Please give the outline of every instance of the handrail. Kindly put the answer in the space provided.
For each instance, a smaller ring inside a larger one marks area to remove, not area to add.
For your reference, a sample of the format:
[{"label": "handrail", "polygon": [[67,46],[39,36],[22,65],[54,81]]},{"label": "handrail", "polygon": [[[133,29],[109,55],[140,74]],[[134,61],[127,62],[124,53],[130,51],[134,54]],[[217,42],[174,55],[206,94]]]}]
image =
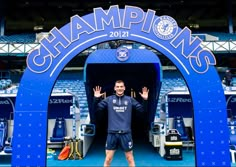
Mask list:
[{"label": "handrail", "polygon": [[[40,47],[40,43],[24,43],[8,42],[8,43],[0,41],[0,56],[14,55],[19,56],[25,56],[32,51],[39,48]],[[201,43],[201,47],[204,49],[206,49],[211,51],[214,53],[236,53],[236,39],[235,41],[231,40],[226,40],[228,41],[204,41]],[[94,50],[94,48],[90,48],[83,52],[95,51]],[[140,48],[141,49],[144,47]],[[131,43],[130,45],[132,45]]]}]

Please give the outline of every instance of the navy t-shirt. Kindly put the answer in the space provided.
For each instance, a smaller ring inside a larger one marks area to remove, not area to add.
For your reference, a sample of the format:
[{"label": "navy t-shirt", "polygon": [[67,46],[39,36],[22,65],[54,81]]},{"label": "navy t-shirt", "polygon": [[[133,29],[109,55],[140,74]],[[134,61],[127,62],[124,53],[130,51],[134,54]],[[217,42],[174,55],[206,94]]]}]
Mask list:
[{"label": "navy t-shirt", "polygon": [[[122,96],[112,95],[99,102],[99,98],[95,98],[96,111],[106,110],[107,108],[108,112],[108,132],[122,131],[127,132],[131,132],[131,126],[132,110],[137,110],[135,111],[143,112],[145,109],[146,104],[141,104],[136,100],[133,98],[129,96],[124,95]],[[144,100],[144,103],[146,103],[146,100]]]}]

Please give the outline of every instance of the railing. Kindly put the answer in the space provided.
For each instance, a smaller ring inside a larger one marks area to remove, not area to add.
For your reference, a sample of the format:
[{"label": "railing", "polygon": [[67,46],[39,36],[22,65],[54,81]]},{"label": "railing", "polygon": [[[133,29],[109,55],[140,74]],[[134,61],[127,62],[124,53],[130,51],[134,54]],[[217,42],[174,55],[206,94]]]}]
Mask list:
[{"label": "railing", "polygon": [[[30,43],[32,44],[26,43],[1,43],[0,41],[0,56],[12,56],[10,55],[19,56],[25,56],[32,51],[39,48],[40,47],[40,43]],[[208,49],[214,53],[236,53],[236,41],[211,41],[207,42],[202,42],[201,44],[202,48]],[[83,52],[85,53],[89,53],[97,49],[94,47],[92,48],[90,48]],[[147,48],[141,45],[140,48],[140,49]],[[132,48],[132,43],[131,46]]]}]

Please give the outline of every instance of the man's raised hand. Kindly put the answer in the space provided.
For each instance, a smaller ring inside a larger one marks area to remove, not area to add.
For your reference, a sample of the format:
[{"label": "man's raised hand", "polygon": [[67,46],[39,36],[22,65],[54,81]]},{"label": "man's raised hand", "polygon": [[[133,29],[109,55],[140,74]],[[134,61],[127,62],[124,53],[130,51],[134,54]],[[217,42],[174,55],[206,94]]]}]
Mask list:
[{"label": "man's raised hand", "polygon": [[139,93],[144,100],[147,100],[148,98],[149,89],[146,88],[148,87],[143,87],[142,90],[142,94],[141,92]]},{"label": "man's raised hand", "polygon": [[94,97],[98,97],[97,98],[101,97],[104,93],[101,93],[101,89],[103,89],[99,86],[95,86],[97,87],[93,88],[94,93]]}]

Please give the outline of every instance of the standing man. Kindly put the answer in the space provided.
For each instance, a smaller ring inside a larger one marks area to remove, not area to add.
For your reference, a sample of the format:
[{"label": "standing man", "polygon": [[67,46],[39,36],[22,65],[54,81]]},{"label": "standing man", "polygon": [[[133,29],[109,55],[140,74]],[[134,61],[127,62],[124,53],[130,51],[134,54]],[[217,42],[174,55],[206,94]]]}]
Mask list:
[{"label": "standing man", "polygon": [[103,100],[100,101],[100,97],[105,93],[101,93],[101,86],[96,86],[93,90],[95,99],[96,111],[108,110],[108,125],[106,145],[106,155],[104,163],[104,167],[110,166],[112,160],[116,150],[119,145],[124,152],[129,165],[130,166],[134,167],[135,163],[133,155],[133,143],[131,131],[131,122],[132,110],[140,111],[141,112],[145,111],[147,107],[147,103],[148,95],[149,90],[145,87],[142,88],[142,92],[139,93],[143,99],[143,105],[142,105],[132,97],[124,95],[125,87],[125,83],[121,80],[117,80],[114,87],[115,95],[109,96]]},{"label": "standing man", "polygon": [[230,70],[228,68],[225,73],[225,76],[226,86],[231,86],[232,76],[232,74]]}]

